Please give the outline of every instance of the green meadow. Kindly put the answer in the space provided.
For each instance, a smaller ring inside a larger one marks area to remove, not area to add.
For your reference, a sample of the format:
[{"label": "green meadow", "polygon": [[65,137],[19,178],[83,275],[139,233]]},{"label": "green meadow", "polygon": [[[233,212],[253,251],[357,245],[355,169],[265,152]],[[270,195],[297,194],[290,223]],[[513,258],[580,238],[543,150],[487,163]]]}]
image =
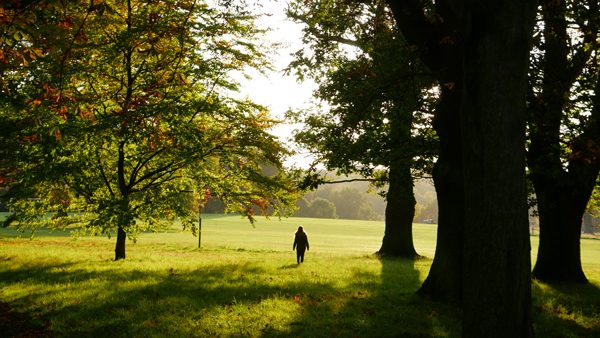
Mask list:
[{"label": "green meadow", "polygon": [[[10,228],[0,230],[0,300],[32,316],[34,323],[48,327],[56,337],[289,337],[461,337],[461,308],[456,304],[440,303],[415,295],[428,272],[435,251],[436,225],[414,224],[415,247],[422,258],[416,260],[380,258],[373,254],[379,249],[384,230],[384,222],[300,218],[259,220],[255,228],[239,216],[223,215],[204,215],[202,225],[202,247],[198,249],[198,238],[174,229],[166,233],[143,233],[137,243],[127,242],[127,259],[113,262],[115,237],[89,237],[72,240],[68,232],[38,230],[34,238]],[[534,281],[532,286],[535,333],[542,337],[600,337],[600,239],[592,237],[581,239],[583,268],[591,283],[587,285],[549,285]],[[302,224],[308,233],[310,247],[303,264],[298,265],[292,247],[294,230]],[[538,236],[532,236],[532,259],[534,263]]]}]

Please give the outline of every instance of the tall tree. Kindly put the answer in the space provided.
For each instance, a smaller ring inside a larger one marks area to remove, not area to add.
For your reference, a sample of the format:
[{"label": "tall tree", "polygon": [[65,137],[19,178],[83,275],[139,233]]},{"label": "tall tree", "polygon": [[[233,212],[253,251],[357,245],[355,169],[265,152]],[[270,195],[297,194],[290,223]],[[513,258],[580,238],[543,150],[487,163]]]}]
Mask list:
[{"label": "tall tree", "polygon": [[[454,113],[452,124],[461,128],[449,132],[449,139],[441,136],[448,126],[434,125],[440,136],[441,147],[450,146],[453,154],[460,148],[460,158],[450,156],[459,166],[452,166],[450,171],[463,177],[458,192],[464,191],[464,200],[457,207],[464,212],[464,224],[457,224],[463,240],[451,244],[463,246],[461,260],[455,255],[459,248],[450,251],[454,261],[463,266],[460,278],[455,275],[450,282],[462,284],[463,310],[463,337],[529,337],[533,335],[531,319],[530,270],[524,162],[526,77],[531,37],[538,1],[493,1],[483,2],[461,1],[438,1],[431,3],[416,1],[388,0],[403,34],[420,49],[424,63],[438,75],[442,86],[452,90],[459,80],[463,82],[457,87],[461,92],[458,97],[443,92],[435,117],[448,117],[447,112]],[[443,197],[438,194],[440,206],[440,227],[442,227]],[[448,72],[448,59],[460,68]],[[448,110],[443,110],[448,103],[457,104]],[[444,48],[444,45],[459,45],[460,48]],[[451,78],[444,77],[457,71]],[[432,24],[427,17],[436,21]],[[460,192],[457,199],[463,199]]]},{"label": "tall tree", "polygon": [[598,64],[598,36],[600,21],[599,4],[597,0],[585,1],[541,1],[540,22],[537,29],[530,74],[530,91],[528,109],[528,122],[529,144],[527,155],[529,177],[535,189],[540,230],[539,248],[533,275],[540,280],[583,283],[587,281],[581,265],[580,254],[581,221],[600,170],[600,83]]},{"label": "tall tree", "polygon": [[438,228],[435,256],[429,274],[418,293],[439,299],[462,300],[462,266],[464,222],[464,190],[462,162],[462,142],[460,118],[461,102],[463,91],[463,56],[464,42],[457,29],[462,19],[453,14],[454,7],[445,2],[425,2],[413,0],[388,0],[399,30],[408,43],[418,54],[422,63],[430,70],[440,85],[440,99],[435,109],[432,125],[439,140],[438,158],[433,168],[432,175],[437,195],[439,211]]},{"label": "tall tree", "polygon": [[[385,195],[387,203],[385,236],[379,254],[412,257],[416,255],[412,238],[412,224],[416,203],[413,192],[413,175],[427,169],[427,159],[432,156],[435,143],[429,129],[428,110],[437,97],[426,90],[432,86],[429,75],[411,53],[408,45],[399,36],[389,10],[383,1],[354,2],[350,1],[299,1],[292,4],[288,14],[293,18],[306,24],[304,42],[310,45],[314,55],[306,55],[301,51],[296,54],[297,59],[291,65],[300,77],[309,76],[318,81],[320,85],[314,96],[326,105],[325,109],[318,109],[318,113],[307,113],[302,117],[306,127],[295,135],[296,141],[312,151],[327,168],[338,170],[338,174],[358,173],[374,182],[386,182],[390,186]],[[386,172],[382,175],[375,170],[379,166],[387,167]]]},{"label": "tall tree", "polygon": [[[15,83],[14,100],[25,104],[3,106],[2,116],[25,127],[3,138],[3,143],[12,144],[19,141],[18,170],[7,175],[14,188],[8,193],[14,212],[4,225],[19,220],[18,227],[62,227],[75,222],[86,224],[80,231],[90,233],[118,233],[114,259],[125,259],[125,243],[128,236],[134,239],[141,230],[163,228],[179,217],[185,230],[196,231],[195,216],[185,199],[211,194],[226,202],[229,208],[240,212],[254,222],[254,204],[264,215],[269,205],[280,211],[293,206],[295,190],[284,169],[272,176],[263,175],[261,165],[267,164],[282,169],[281,159],[289,152],[267,130],[277,123],[264,108],[249,101],[232,99],[229,95],[239,87],[229,74],[250,68],[263,69],[268,66],[263,49],[255,38],[261,34],[243,1],[212,4],[199,1],[127,1],[101,2],[81,8],[82,3],[68,2],[58,13],[61,35],[70,42],[48,46],[52,52],[22,71],[24,81]],[[46,212],[57,208],[84,211],[83,215],[48,220],[43,218]],[[65,193],[58,203],[48,204],[57,190]],[[38,200],[23,199],[34,195]]]}]

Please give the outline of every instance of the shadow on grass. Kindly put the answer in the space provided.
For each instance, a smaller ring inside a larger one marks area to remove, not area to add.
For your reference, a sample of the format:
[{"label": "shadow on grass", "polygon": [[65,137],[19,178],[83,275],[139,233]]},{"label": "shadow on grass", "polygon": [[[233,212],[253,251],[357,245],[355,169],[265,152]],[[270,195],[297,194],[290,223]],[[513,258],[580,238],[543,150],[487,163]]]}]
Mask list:
[{"label": "shadow on grass", "polygon": [[380,259],[382,264],[381,276],[362,271],[355,272],[353,285],[346,289],[359,291],[355,293],[340,290],[335,293],[339,296],[339,302],[325,310],[317,305],[321,300],[319,296],[305,295],[301,302],[302,307],[301,314],[291,325],[291,331],[278,331],[274,329],[266,331],[267,336],[284,337],[292,336],[301,337],[329,337],[333,336],[352,337],[460,337],[460,332],[457,328],[460,311],[457,316],[454,307],[425,300],[415,295],[416,290],[420,287],[420,271],[415,269],[415,260],[385,257]]},{"label": "shadow on grass", "polygon": [[[144,264],[144,262],[99,262],[99,271],[81,269],[81,262],[41,261],[36,265],[19,266],[0,272],[0,284],[4,290],[20,284],[39,286],[15,298],[13,304],[29,312],[42,323],[50,321],[52,330],[67,336],[106,337],[202,337],[218,335],[233,337],[333,337],[460,337],[461,310],[455,305],[435,302],[415,296],[422,279],[413,259],[381,258],[381,273],[360,268],[360,263],[350,268],[351,275],[341,287],[337,280],[327,279],[308,269],[310,265],[286,264],[267,271],[261,264],[250,260],[239,263],[216,261],[217,265],[201,265],[195,270],[143,270],[132,265],[122,269],[123,264]],[[599,317],[600,291],[595,285],[548,285],[533,283],[534,319],[537,335],[545,337],[600,337],[598,326],[590,328],[578,323],[574,316]],[[17,256],[3,260],[4,267],[10,266],[9,260],[19,261]],[[373,263],[373,257],[355,257]],[[283,280],[289,274],[297,278]],[[286,312],[277,312],[281,306]],[[198,261],[208,258],[197,256]]]},{"label": "shadow on grass", "polygon": [[533,305],[533,317],[536,334],[549,338],[568,337],[600,337],[600,288],[592,283],[580,284],[550,283],[546,284],[535,280],[532,285]]},{"label": "shadow on grass", "polygon": [[[17,267],[0,273],[1,286],[6,287],[21,283],[46,286],[17,297],[12,303],[30,313],[42,323],[51,322],[51,329],[60,335],[95,337],[166,337],[189,336],[200,337],[216,335],[236,337],[264,336],[281,337],[328,337],[337,335],[345,337],[458,337],[453,326],[456,315],[451,307],[423,300],[414,294],[420,285],[420,277],[413,260],[385,258],[381,260],[381,274],[366,272],[358,267],[353,268],[349,286],[339,287],[338,281],[325,278],[296,264],[289,264],[276,268],[282,275],[272,275],[255,262],[208,265],[196,270],[156,272],[132,268],[120,269],[121,262],[102,262],[101,271],[85,270],[70,263],[47,261],[34,265]],[[276,308],[281,306],[292,316],[282,324]],[[282,276],[290,273],[298,278],[281,282]],[[215,326],[222,327],[219,331],[213,331]],[[372,262],[372,258],[358,257]],[[296,309],[289,313],[289,306]],[[236,317],[244,318],[236,322]]]},{"label": "shadow on grass", "polygon": [[300,264],[299,264],[295,263],[297,264],[292,264],[284,265],[279,268],[280,270],[289,269],[296,269],[300,267]]},{"label": "shadow on grass", "polygon": [[[46,228],[40,228],[35,230],[34,238],[47,237],[71,237],[71,231],[77,228],[67,228],[66,230],[62,231],[58,229],[53,230]],[[27,228],[21,230],[17,230],[12,227],[6,228],[0,228],[0,236],[8,238],[30,238],[32,233],[31,229]]]}]

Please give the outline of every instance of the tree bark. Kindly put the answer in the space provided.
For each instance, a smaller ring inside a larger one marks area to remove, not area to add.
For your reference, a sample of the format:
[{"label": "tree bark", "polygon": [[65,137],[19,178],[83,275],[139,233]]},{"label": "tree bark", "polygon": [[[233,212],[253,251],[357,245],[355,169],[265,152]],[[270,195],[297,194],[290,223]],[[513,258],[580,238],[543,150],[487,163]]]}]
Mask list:
[{"label": "tree bark", "polygon": [[526,192],[525,167],[525,114],[527,86],[527,75],[530,45],[538,1],[507,0],[503,1],[472,2],[466,9],[469,20],[465,32],[465,85],[461,118],[463,145],[463,158],[465,197],[465,235],[463,258],[463,314],[462,337],[534,337],[531,314],[531,271]]},{"label": "tree bark", "polygon": [[[433,175],[438,202],[439,211],[436,249],[434,259],[428,275],[418,292],[418,294],[448,301],[462,301],[462,265],[464,214],[464,193],[460,125],[460,114],[462,87],[462,67],[458,66],[445,78],[449,81],[454,80],[454,85],[452,89],[446,87],[442,88],[441,100],[436,109],[434,121],[434,127],[440,140],[440,152],[438,160],[434,166]],[[461,61],[456,65],[462,65]]]},{"label": "tree bark", "polygon": [[589,194],[566,187],[558,188],[555,182],[542,182],[547,181],[534,176],[532,180],[536,189],[540,222],[540,232],[538,253],[536,263],[533,272],[533,276],[541,281],[554,282],[586,283],[587,279],[582,269],[580,253],[581,216],[585,210]]},{"label": "tree bark", "polygon": [[457,30],[464,20],[459,11],[442,1],[436,3],[436,12],[440,17],[435,24],[431,24],[424,12],[423,3],[417,0],[388,0],[398,26],[404,36],[411,45],[417,46],[421,61],[434,73],[440,84],[441,90],[440,101],[434,113],[433,126],[439,138],[440,144],[439,157],[434,167],[433,176],[437,194],[439,214],[438,221],[438,232],[435,256],[428,276],[418,293],[438,299],[460,301],[462,296],[462,257],[464,217],[464,204],[460,116],[463,75],[463,42]]},{"label": "tree bark", "polygon": [[119,226],[117,233],[117,239],[115,251],[115,261],[126,258],[125,252],[126,238],[127,240],[126,233],[121,227],[120,228]]},{"label": "tree bark", "polygon": [[413,190],[413,182],[410,165],[399,168],[391,164],[389,175],[389,188],[387,196],[387,203],[385,213],[385,233],[380,250],[377,252],[381,255],[386,255],[413,258],[418,255],[414,247],[412,232],[412,222],[414,217],[416,201]]}]

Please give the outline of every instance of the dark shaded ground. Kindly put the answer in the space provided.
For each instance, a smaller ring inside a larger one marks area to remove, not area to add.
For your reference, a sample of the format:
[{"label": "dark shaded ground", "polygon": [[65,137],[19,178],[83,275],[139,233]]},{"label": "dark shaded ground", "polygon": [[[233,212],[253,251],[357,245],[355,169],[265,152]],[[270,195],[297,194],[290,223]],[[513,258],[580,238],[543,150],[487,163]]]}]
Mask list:
[{"label": "dark shaded ground", "polygon": [[52,332],[48,330],[43,326],[35,325],[31,323],[31,318],[29,314],[12,311],[13,310],[9,304],[0,302],[0,337],[4,338],[21,337],[19,338],[30,337],[53,337]]}]

